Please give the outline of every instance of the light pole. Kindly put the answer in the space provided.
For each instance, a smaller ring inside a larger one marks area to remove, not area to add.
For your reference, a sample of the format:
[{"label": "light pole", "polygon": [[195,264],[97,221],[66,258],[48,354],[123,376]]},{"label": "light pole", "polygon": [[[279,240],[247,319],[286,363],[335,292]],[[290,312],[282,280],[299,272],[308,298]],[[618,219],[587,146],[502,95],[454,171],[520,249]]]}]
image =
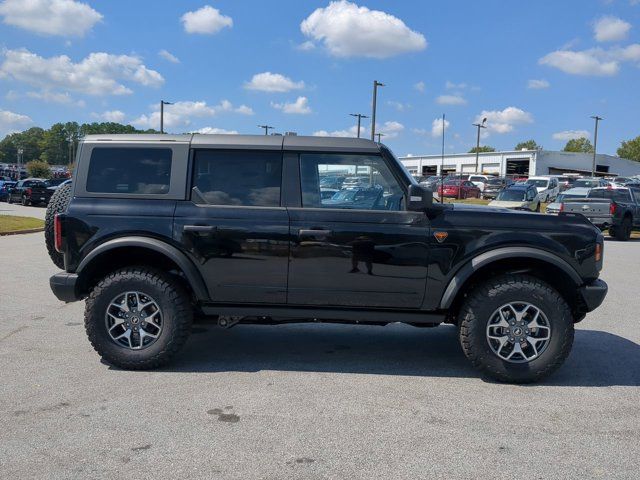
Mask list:
[{"label": "light pole", "polygon": [[377,133],[375,134],[378,138],[378,143],[381,143],[381,137],[386,135],[383,133]]},{"label": "light pole", "polygon": [[480,130],[482,128],[486,128],[485,124],[487,120],[486,116],[482,121],[483,122],[479,123],[472,124],[477,127],[477,137],[476,152],[475,165],[475,169],[474,173],[478,173],[479,152]]},{"label": "light pole", "polygon": [[594,142],[593,149],[592,173],[591,177],[595,177],[596,167],[596,157],[597,145],[598,131],[598,127],[599,121],[603,120],[603,118],[596,115],[589,117],[595,120]]},{"label": "light pole", "polygon": [[386,86],[382,83],[374,80],[373,85],[373,89],[372,112],[371,135],[371,140],[374,141],[375,139],[375,129],[376,115],[377,93],[377,89],[381,86]]},{"label": "light pole", "polygon": [[[445,115],[443,112],[442,119],[442,145],[441,158],[440,181],[440,191],[442,192],[444,191],[443,187],[444,177],[443,166],[444,168],[445,143]],[[439,195],[439,199],[442,203],[442,197],[441,199]],[[438,191],[437,187],[435,191]]]},{"label": "light pole", "polygon": [[273,129],[276,127],[271,126],[264,124],[266,125],[258,125],[259,128],[263,128],[265,132],[265,136],[268,135],[268,131],[271,129]]},{"label": "light pole", "polygon": [[368,116],[358,113],[351,113],[350,116],[357,117],[358,121],[357,122],[357,138],[360,138],[361,128],[361,119],[364,118],[369,118]]},{"label": "light pole", "polygon": [[164,105],[172,105],[172,103],[161,100],[160,105],[160,133],[164,134]]},{"label": "light pole", "polygon": [[16,180],[20,181],[21,179],[21,166],[23,157],[24,149],[20,146],[17,150],[17,158],[18,164],[17,175]]}]

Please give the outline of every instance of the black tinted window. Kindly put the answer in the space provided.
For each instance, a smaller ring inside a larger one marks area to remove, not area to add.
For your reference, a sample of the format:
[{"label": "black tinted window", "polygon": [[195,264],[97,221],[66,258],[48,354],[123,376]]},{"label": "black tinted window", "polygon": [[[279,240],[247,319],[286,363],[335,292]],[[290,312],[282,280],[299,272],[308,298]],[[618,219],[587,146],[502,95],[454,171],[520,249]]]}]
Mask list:
[{"label": "black tinted window", "polygon": [[171,149],[159,148],[94,148],[91,155],[86,188],[87,192],[104,193],[137,194],[164,194],[169,193],[172,155]]},{"label": "black tinted window", "polygon": [[282,169],[282,152],[242,151],[211,151],[203,150],[196,152],[192,200],[198,203],[204,202],[215,205],[258,206],[280,206],[281,173]]}]

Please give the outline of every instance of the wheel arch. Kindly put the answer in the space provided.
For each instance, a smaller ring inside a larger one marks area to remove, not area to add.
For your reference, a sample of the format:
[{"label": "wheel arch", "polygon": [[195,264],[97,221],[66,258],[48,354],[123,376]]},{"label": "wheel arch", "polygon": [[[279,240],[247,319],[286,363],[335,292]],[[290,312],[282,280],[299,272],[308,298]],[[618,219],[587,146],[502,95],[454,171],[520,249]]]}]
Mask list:
[{"label": "wheel arch", "polygon": [[580,276],[573,267],[564,260],[546,251],[530,247],[505,247],[481,254],[469,261],[459,269],[449,282],[440,300],[439,309],[457,311],[467,292],[482,281],[494,276],[507,273],[529,273],[542,279],[560,292],[572,309],[576,320],[581,316],[576,287],[580,286],[583,282]]},{"label": "wheel arch", "polygon": [[107,273],[126,266],[145,264],[167,271],[176,270],[180,272],[185,284],[198,300],[205,301],[210,298],[206,285],[198,269],[186,255],[175,247],[159,239],[139,236],[132,236],[109,240],[93,249],[80,263],[77,269],[79,294],[86,294],[96,282],[96,277],[100,277]]}]

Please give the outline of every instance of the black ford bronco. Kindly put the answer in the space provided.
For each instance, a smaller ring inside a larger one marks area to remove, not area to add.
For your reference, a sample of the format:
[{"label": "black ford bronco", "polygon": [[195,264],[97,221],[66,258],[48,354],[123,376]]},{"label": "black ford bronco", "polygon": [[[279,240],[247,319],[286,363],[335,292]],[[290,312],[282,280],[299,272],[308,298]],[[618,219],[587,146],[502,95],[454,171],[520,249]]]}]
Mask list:
[{"label": "black ford bronco", "polygon": [[192,135],[107,135],[87,136],[80,146],[73,182],[54,194],[48,211],[46,236],[52,259],[66,271],[52,276],[50,283],[55,296],[68,303],[86,298],[85,327],[92,345],[105,360],[124,369],[154,369],[170,360],[186,342],[194,318],[209,318],[226,327],[239,323],[273,324],[296,321],[316,321],[384,325],[397,321],[424,328],[446,323],[456,325],[462,349],[472,364],[499,381],[535,382],[559,367],[571,350],[575,323],[601,304],[607,292],[607,284],[598,279],[603,260],[603,234],[581,215],[549,216],[494,208],[436,203],[430,191],[418,185],[384,145],[361,139],[280,136]]}]

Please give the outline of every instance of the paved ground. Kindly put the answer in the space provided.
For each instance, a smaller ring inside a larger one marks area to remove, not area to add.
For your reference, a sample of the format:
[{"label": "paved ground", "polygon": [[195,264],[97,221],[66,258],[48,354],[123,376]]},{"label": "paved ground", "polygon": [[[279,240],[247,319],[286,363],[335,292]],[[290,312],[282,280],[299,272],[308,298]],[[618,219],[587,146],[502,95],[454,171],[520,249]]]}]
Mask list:
[{"label": "paved ground", "polygon": [[13,215],[31,217],[43,219],[45,218],[46,210],[46,206],[23,206],[19,204],[9,204],[5,202],[0,202],[0,215]]},{"label": "paved ground", "polygon": [[46,279],[56,270],[46,256],[41,233],[0,238],[0,470],[2,478],[118,478],[282,479],[287,478],[426,478],[527,478],[531,479],[600,478],[637,478],[640,465],[640,346],[638,276],[640,269],[640,242],[618,243],[607,240],[605,278],[612,288],[604,306],[578,326],[574,350],[565,366],[547,382],[532,386],[499,385],[479,378],[462,356],[452,327],[428,330],[402,326],[378,327],[307,325],[269,327],[239,326],[229,330],[197,325],[182,357],[169,369],[152,372],[124,372],[102,364],[86,340],[82,323],[83,304],[61,304],[50,293]]}]

